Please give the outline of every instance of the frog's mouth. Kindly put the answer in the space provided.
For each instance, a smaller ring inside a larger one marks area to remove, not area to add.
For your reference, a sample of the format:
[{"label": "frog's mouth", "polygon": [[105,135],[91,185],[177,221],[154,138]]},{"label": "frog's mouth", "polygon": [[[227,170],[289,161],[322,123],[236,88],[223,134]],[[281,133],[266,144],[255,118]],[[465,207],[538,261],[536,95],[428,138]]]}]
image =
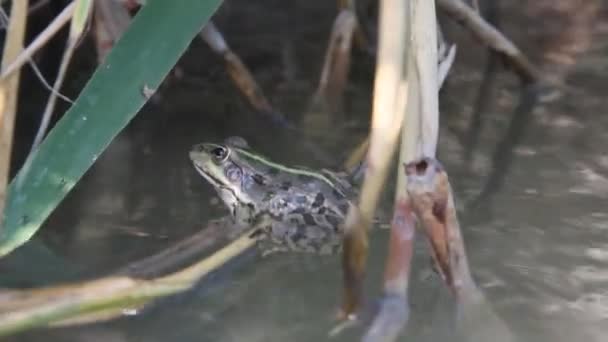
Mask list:
[{"label": "frog's mouth", "polygon": [[222,187],[222,182],[201,167],[195,163],[193,163],[194,167],[199,174],[215,187]]},{"label": "frog's mouth", "polygon": [[224,185],[225,183],[221,181],[210,173],[206,171],[201,167],[194,162],[194,166],[197,172],[211,184],[216,191],[220,198],[221,198],[231,211],[233,211],[233,207],[240,202],[237,195],[233,189]]}]

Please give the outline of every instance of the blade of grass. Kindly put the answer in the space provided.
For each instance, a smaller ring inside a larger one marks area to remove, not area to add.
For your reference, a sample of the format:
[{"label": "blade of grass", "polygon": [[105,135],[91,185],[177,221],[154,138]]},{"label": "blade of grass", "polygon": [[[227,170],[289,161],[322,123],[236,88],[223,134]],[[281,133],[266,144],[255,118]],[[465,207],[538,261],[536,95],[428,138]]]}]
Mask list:
[{"label": "blade of grass", "polygon": [[[17,104],[20,74],[16,73],[10,77],[0,80],[0,214],[4,208],[7,192],[7,185],[9,177],[13,134]],[[3,69],[17,58],[23,49],[23,43],[27,20],[27,10],[29,1],[26,0],[13,3],[11,13],[10,20],[6,37],[2,61],[2,67]]]},{"label": "blade of grass", "polygon": [[148,89],[156,89],[186,49],[194,37],[209,19],[220,4],[222,0],[202,0],[183,2],[172,2],[161,0],[150,0],[138,13],[129,28],[115,46],[104,63],[100,65],[71,108],[50,132],[47,137],[28,159],[9,187],[4,219],[0,239],[0,257],[6,255],[32,237],[45,220],[114,138],[127,124],[147,101]]},{"label": "blade of grass", "polygon": [[85,28],[85,25],[90,15],[92,8],[92,0],[76,0],[76,3],[71,23],[69,36],[67,45],[64,52],[57,77],[53,86],[53,91],[51,93],[43,114],[41,123],[32,145],[30,153],[38,146],[44,137],[54,110],[57,99],[56,93],[58,94],[62,85],[71,59]]}]

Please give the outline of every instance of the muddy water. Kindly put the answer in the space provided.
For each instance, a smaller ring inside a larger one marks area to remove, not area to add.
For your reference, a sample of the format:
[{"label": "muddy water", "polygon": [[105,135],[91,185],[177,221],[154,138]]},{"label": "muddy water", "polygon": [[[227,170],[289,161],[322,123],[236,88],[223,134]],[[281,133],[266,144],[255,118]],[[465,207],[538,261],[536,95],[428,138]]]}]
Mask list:
[{"label": "muddy water", "polygon": [[[521,341],[605,341],[608,331],[608,169],[606,99],[603,92],[608,78],[608,6],[600,0],[582,2],[562,1],[496,1],[487,14],[549,74],[568,83],[569,89],[560,92],[522,88],[517,79],[457,25],[446,23],[447,36],[459,44],[456,64],[441,94],[441,127],[439,156],[452,176],[473,274],[493,309]],[[235,92],[220,63],[201,41],[195,41],[180,63],[184,77],[168,81],[156,102],[150,103],[118,137],[49,220],[33,246],[0,263],[2,270],[15,275],[4,286],[30,286],[105,272],[150,254],[200,229],[209,218],[225,214],[224,208],[212,203],[213,191],[191,168],[186,154],[191,145],[203,140],[220,140],[231,135],[243,135],[254,147],[280,162],[322,166],[294,138],[255,115]],[[298,341],[325,340],[338,301],[341,276],[338,257],[288,256],[264,259],[244,258],[188,294],[169,299],[137,316],[97,325],[22,334],[14,341],[54,340],[169,341]],[[301,123],[317,81],[335,7],[329,2],[293,2],[265,1],[256,5],[234,0],[225,5],[216,18],[219,27],[256,76],[272,102],[295,123]],[[366,135],[374,60],[362,53],[356,53],[346,95],[341,125],[317,129],[318,143],[339,161],[344,157],[344,146],[353,146]],[[427,273],[427,246],[419,239],[412,279],[410,337],[433,342],[450,323],[440,314],[453,308],[443,287]],[[368,293],[373,299],[381,278],[387,235],[384,231],[373,236],[368,278]],[[53,253],[58,260],[39,267],[41,257],[50,260],[44,253]],[[340,338],[345,340],[361,331],[357,327]],[[385,199],[391,199],[390,185]],[[382,205],[390,210],[389,200]]]}]

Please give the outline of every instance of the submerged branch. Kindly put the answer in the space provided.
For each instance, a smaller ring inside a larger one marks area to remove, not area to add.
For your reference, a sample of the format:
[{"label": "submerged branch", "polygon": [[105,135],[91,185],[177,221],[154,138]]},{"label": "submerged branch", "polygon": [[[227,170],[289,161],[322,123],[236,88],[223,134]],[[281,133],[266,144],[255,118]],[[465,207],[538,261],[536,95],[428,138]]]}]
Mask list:
[{"label": "submerged branch", "polygon": [[[254,246],[256,238],[250,237],[255,228],[248,229],[236,239],[210,256],[181,270],[162,277],[146,280],[138,277],[155,275],[185,261],[187,257],[203,251],[219,239],[215,237],[201,243],[200,237],[204,235],[208,238],[214,236],[213,232],[226,231],[227,226],[217,225],[211,234],[199,234],[197,239],[180,242],[168,250],[122,269],[115,274],[107,277],[81,283],[30,290],[15,290],[0,292],[0,336],[7,336],[33,327],[89,323],[93,321],[115,318],[129,311],[137,311],[156,298],[175,294],[188,290],[203,277]],[[159,268],[151,263],[172,256],[172,262],[166,262]],[[189,253],[181,254],[171,254],[184,249]]]},{"label": "submerged branch", "polygon": [[232,224],[230,216],[224,218],[210,221],[201,231],[189,237],[174,244],[170,247],[156,254],[129,264],[114,272],[113,275],[123,275],[131,277],[149,279],[169,272],[205,253],[211,248],[223,242],[229,242],[230,238],[240,234],[242,231]]},{"label": "submerged branch", "polygon": [[414,212],[419,219],[429,240],[438,271],[456,298],[458,307],[456,333],[463,335],[469,341],[515,341],[513,334],[503,321],[496,315],[475,283],[471,275],[461,231],[457,216],[452,189],[446,172],[442,165],[434,158],[422,158],[405,165],[406,172],[409,180],[407,190],[412,201]]},{"label": "submerged branch", "polygon": [[324,61],[323,68],[317,89],[313,98],[313,105],[322,105],[330,113],[321,113],[321,115],[328,116],[328,114],[335,113],[341,106],[343,94],[348,80],[348,74],[350,65],[352,41],[353,35],[357,27],[355,14],[350,9],[343,9],[339,13],[335,20],[332,30]]},{"label": "submerged branch", "polygon": [[541,81],[543,77],[539,69],[518,49],[516,45],[507,38],[489,23],[481,17],[478,11],[465,3],[461,0],[437,0],[437,5],[449,15],[469,29],[477,38],[494,50],[502,54],[524,81],[533,82]]},{"label": "submerged branch", "polygon": [[[268,114],[277,115],[269,102],[265,96],[261,88],[257,83],[248,69],[237,54],[232,51],[224,39],[222,34],[217,28],[213,22],[209,21],[199,34],[202,38],[214,52],[223,58],[226,64],[226,68],[231,78],[239,90],[252,106],[258,111]],[[276,118],[279,120],[283,120],[283,118]]]}]

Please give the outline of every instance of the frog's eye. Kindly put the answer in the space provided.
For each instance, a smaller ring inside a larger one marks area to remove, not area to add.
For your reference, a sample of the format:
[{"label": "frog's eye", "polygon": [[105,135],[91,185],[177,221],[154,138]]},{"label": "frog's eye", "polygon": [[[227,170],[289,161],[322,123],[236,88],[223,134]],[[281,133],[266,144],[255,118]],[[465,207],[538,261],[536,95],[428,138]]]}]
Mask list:
[{"label": "frog's eye", "polygon": [[228,156],[228,151],[226,148],[217,146],[219,147],[217,147],[213,148],[210,152],[216,161],[220,161],[221,162],[225,160]]},{"label": "frog's eye", "polygon": [[241,169],[235,166],[231,167],[228,167],[226,170],[226,176],[230,182],[236,182],[240,180],[242,176],[242,172]]}]

